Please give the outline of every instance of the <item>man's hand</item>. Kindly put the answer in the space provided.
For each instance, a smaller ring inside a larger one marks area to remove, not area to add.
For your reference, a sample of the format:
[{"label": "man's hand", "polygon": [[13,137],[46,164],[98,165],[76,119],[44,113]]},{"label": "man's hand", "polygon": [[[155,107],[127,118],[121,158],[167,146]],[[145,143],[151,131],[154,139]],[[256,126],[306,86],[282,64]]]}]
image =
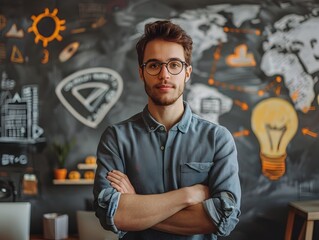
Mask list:
[{"label": "man's hand", "polygon": [[[116,189],[117,191],[121,193],[136,194],[135,190],[126,174],[123,173],[117,170],[113,170],[108,173],[108,174],[106,178],[110,181],[112,187]],[[186,188],[189,192],[189,196],[191,196],[190,201],[191,205],[199,203],[209,198],[209,190],[207,186],[201,184],[197,184]]]},{"label": "man's hand", "polygon": [[[201,203],[202,202],[210,197],[208,187],[202,184],[198,184],[180,189],[175,190],[160,194],[154,194],[142,195],[136,194],[135,190],[130,181],[127,175],[117,170],[112,170],[107,174],[106,178],[114,189],[123,194],[120,199],[119,205],[115,217],[115,223],[118,228],[124,231],[138,231],[150,228],[165,232],[185,235],[189,235],[201,233],[212,232],[215,226],[212,223],[205,212]],[[133,219],[141,219],[137,222],[131,220]],[[195,224],[196,222],[200,222],[200,224]]]},{"label": "man's hand", "polygon": [[111,170],[106,177],[110,182],[112,187],[116,189],[117,191],[121,193],[136,194],[135,190],[126,174],[123,173],[117,170]]},{"label": "man's hand", "polygon": [[192,192],[190,195],[192,197],[191,200],[194,203],[191,205],[200,203],[210,198],[209,189],[207,186],[201,184],[197,184],[186,188]]}]

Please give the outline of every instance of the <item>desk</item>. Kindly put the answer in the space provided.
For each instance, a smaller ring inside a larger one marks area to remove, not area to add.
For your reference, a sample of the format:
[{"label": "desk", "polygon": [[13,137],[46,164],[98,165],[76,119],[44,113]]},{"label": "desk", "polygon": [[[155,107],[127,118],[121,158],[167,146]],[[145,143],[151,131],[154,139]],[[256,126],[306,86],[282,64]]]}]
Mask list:
[{"label": "desk", "polygon": [[[31,235],[30,238],[30,240],[44,240],[46,239],[42,236],[44,235]],[[79,240],[79,237],[77,236],[70,236],[67,238],[63,240]]]},{"label": "desk", "polygon": [[308,240],[312,240],[314,221],[319,220],[319,200],[316,200],[312,201],[301,201],[293,202],[289,203],[289,211],[288,216],[285,236],[285,240],[290,240],[291,238],[292,233],[294,225],[294,219],[296,214],[300,216],[304,219],[304,222],[300,233],[298,239],[299,240],[303,239]]}]

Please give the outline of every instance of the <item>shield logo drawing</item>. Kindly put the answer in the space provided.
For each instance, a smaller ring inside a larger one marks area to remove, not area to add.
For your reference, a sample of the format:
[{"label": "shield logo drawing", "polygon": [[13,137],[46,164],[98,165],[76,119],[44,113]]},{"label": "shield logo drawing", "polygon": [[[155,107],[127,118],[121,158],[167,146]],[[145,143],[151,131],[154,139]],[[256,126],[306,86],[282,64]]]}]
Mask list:
[{"label": "shield logo drawing", "polygon": [[90,68],[88,69],[80,70],[64,78],[57,86],[55,92],[61,102],[74,117],[87,126],[95,129],[118,100],[122,93],[123,89],[123,81],[120,75],[114,70],[107,68]]}]

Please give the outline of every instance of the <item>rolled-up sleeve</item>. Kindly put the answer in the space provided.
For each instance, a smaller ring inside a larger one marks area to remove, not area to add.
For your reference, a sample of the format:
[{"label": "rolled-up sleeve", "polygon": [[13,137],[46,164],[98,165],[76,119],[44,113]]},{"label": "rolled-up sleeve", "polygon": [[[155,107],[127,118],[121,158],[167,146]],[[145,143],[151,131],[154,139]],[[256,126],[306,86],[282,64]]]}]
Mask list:
[{"label": "rolled-up sleeve", "polygon": [[97,151],[97,167],[95,175],[94,185],[93,189],[94,199],[94,206],[95,214],[99,219],[101,225],[104,229],[113,231],[113,232],[118,234],[120,238],[126,233],[121,231],[114,225],[114,218],[116,211],[118,207],[120,196],[121,194],[114,189],[106,178],[108,172],[114,169],[117,169],[121,171],[124,169],[122,160],[120,159],[115,142],[114,134],[111,128],[107,128],[105,132],[102,135]]},{"label": "rolled-up sleeve", "polygon": [[97,211],[102,211],[102,213],[97,215],[99,216],[99,215],[103,216],[103,219],[105,219],[105,224],[104,222],[105,228],[106,228],[113,231],[114,232],[118,232],[118,230],[115,225],[114,222],[114,216],[117,209],[120,196],[120,193],[118,192],[114,189],[109,188],[101,191],[98,197],[97,202],[98,206]]},{"label": "rolled-up sleeve", "polygon": [[241,191],[240,182],[238,174],[238,167],[237,152],[234,140],[229,131],[225,128],[221,126],[214,136],[215,148],[214,164],[211,170],[209,180],[209,187],[211,195],[211,198],[207,200],[203,203],[205,209],[207,213],[211,218],[217,228],[217,235],[226,236],[233,230],[239,221],[240,211]]}]

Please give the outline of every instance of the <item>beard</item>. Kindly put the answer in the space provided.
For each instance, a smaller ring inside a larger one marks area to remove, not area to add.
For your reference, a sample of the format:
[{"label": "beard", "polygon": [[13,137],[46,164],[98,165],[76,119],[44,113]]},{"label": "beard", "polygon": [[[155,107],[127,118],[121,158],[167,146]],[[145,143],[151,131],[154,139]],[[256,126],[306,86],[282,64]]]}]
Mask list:
[{"label": "beard", "polygon": [[153,86],[148,85],[144,79],[144,87],[147,94],[154,104],[160,106],[168,106],[173,104],[183,95],[185,87],[185,80],[183,85],[180,85],[177,89],[175,84],[169,84],[173,87],[174,91],[173,93],[169,94],[169,96],[165,96],[162,94],[158,94],[156,90],[156,85],[152,87]]}]

